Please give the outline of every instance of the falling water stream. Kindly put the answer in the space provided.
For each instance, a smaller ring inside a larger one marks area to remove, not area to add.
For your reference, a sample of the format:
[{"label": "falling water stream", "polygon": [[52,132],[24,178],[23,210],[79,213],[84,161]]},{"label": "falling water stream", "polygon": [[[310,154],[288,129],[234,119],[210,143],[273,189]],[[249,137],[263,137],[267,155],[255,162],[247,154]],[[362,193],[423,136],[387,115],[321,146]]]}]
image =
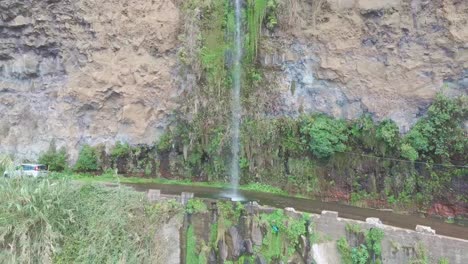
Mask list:
[{"label": "falling water stream", "polygon": [[232,105],[232,118],[231,123],[232,145],[231,149],[232,153],[231,168],[230,172],[231,176],[232,192],[230,195],[233,200],[240,200],[243,198],[238,195],[239,175],[239,157],[240,145],[239,140],[240,130],[241,108],[240,100],[241,78],[242,45],[241,22],[241,18],[242,14],[241,9],[241,0],[235,0],[235,24],[234,47],[233,66],[232,70],[233,74]]}]

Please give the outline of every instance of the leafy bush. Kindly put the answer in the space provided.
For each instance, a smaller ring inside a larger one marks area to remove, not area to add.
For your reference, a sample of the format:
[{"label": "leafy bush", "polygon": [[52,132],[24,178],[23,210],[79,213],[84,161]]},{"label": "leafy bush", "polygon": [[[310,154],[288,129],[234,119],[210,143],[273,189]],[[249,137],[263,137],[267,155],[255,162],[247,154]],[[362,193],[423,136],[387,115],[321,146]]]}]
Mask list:
[{"label": "leafy bush", "polygon": [[399,131],[398,127],[394,121],[388,119],[383,121],[377,126],[376,134],[376,138],[382,143],[379,146],[380,153],[384,155],[387,154],[388,150],[395,149],[399,144],[400,134],[399,136]]},{"label": "leafy bush", "polygon": [[198,199],[190,199],[187,204],[185,209],[188,214],[200,213],[204,213],[208,211],[208,209],[206,205],[202,200]]},{"label": "leafy bush", "polygon": [[350,136],[350,140],[355,147],[364,149],[372,151],[376,148],[377,143],[376,136],[376,129],[377,131],[376,125],[369,114],[366,114],[355,120],[351,122]]},{"label": "leafy bush", "polygon": [[167,132],[163,134],[162,134],[157,144],[156,143],[157,151],[161,153],[170,151],[172,147],[172,138],[171,133]]},{"label": "leafy bush", "polygon": [[415,150],[419,152],[420,156],[430,159],[435,159],[440,162],[446,161],[452,156],[457,154],[462,155],[468,148],[468,138],[465,137],[463,123],[468,117],[468,100],[466,96],[455,99],[450,99],[442,94],[438,94],[432,105],[429,108],[427,116],[418,121],[405,138],[405,142],[412,146]]},{"label": "leafy bush", "polygon": [[348,243],[345,237],[341,237],[337,242],[338,251],[340,252],[341,258],[343,264],[353,264],[351,256],[351,248]]},{"label": "leafy bush", "polygon": [[276,0],[267,0],[266,19],[266,27],[271,30],[275,28],[278,23],[278,19],[276,13],[276,11],[278,7],[278,1]]},{"label": "leafy bush", "polygon": [[[262,252],[267,259],[276,259],[280,257],[286,258],[294,254],[296,247],[299,243],[299,236],[306,234],[306,225],[307,217],[299,218],[297,219],[284,214],[283,210],[275,210],[274,212],[267,214],[260,214],[260,222],[267,231],[267,236],[264,238]],[[287,249],[285,253],[283,249]]]},{"label": "leafy bush", "polygon": [[63,146],[59,151],[56,150],[56,146],[54,141],[52,141],[47,152],[41,154],[38,160],[39,163],[43,164],[48,166],[48,170],[60,172],[64,170],[68,167],[68,156],[66,152],[66,150]]},{"label": "leafy bush", "polygon": [[351,254],[352,263],[355,264],[367,264],[369,257],[368,249],[367,249],[366,245],[362,244],[359,247],[355,248],[352,249]]},{"label": "leafy bush", "polygon": [[351,234],[358,235],[364,234],[365,242],[356,247],[351,248],[347,241],[345,237],[343,237],[337,241],[337,245],[341,256],[342,262],[345,264],[358,264],[377,263],[381,263],[381,241],[383,238],[384,234],[382,230],[378,228],[372,228],[367,231],[363,231],[359,225],[347,224],[346,227],[346,231]]},{"label": "leafy bush", "polygon": [[119,141],[117,141],[111,151],[111,156],[114,160],[116,159],[125,157],[129,155],[131,151],[130,145],[127,143],[123,143]]},{"label": "leafy bush", "polygon": [[78,159],[75,165],[75,170],[79,172],[88,172],[97,171],[99,168],[98,164],[98,160],[96,150],[92,147],[88,145],[84,145],[81,150],[79,154]]},{"label": "leafy bush", "polygon": [[368,230],[365,236],[365,239],[368,251],[369,251],[371,256],[372,256],[372,259],[379,258],[380,260],[381,252],[381,240],[383,239],[384,235],[383,231],[381,229],[377,228],[370,228],[372,229]]},{"label": "leafy bush", "polygon": [[413,161],[417,160],[419,156],[418,152],[409,144],[405,143],[404,142],[401,146],[401,157]]},{"label": "leafy bush", "polygon": [[302,119],[300,131],[303,136],[303,142],[308,144],[309,149],[313,154],[319,158],[328,158],[336,152],[341,152],[346,150],[346,145],[348,138],[347,128],[346,123],[342,120],[333,119],[323,115],[316,116],[308,117]]},{"label": "leafy bush", "polygon": [[297,154],[301,155],[304,151],[305,147],[301,139],[298,123],[296,120],[290,118],[284,117],[280,117],[274,121],[275,128],[280,146],[284,148],[284,150],[292,154]]}]

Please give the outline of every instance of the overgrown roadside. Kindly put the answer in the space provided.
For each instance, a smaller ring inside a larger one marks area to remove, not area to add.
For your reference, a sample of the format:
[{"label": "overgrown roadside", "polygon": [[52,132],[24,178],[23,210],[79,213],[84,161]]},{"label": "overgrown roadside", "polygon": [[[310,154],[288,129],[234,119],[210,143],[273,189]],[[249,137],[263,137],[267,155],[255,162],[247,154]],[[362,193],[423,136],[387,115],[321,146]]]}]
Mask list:
[{"label": "overgrown roadside", "polygon": [[167,222],[182,221],[183,208],[177,202],[170,202],[151,204],[144,199],[144,195],[125,187],[111,188],[94,184],[74,184],[69,180],[4,179],[0,181],[0,263],[168,263],[171,242],[162,233]]}]

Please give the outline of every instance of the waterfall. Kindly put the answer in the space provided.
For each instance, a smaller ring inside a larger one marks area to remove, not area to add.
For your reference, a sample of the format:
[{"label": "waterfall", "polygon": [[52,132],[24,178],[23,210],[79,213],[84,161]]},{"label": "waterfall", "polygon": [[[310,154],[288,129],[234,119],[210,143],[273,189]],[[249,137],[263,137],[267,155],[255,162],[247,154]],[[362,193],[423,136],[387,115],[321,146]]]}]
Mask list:
[{"label": "waterfall", "polygon": [[232,145],[231,149],[232,155],[230,177],[231,175],[232,195],[231,195],[233,199],[240,199],[238,194],[239,178],[239,160],[240,144],[239,140],[240,130],[241,108],[240,97],[241,79],[242,46],[241,21],[242,12],[241,11],[241,0],[235,0],[235,32],[233,64],[233,76],[232,99],[231,105],[232,111],[231,129],[232,141]]}]

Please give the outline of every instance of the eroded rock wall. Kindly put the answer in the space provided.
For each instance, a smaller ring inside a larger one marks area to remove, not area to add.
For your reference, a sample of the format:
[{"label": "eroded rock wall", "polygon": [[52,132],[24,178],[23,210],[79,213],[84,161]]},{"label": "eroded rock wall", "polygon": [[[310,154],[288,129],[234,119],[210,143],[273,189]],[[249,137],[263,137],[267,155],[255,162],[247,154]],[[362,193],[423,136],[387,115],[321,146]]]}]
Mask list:
[{"label": "eroded rock wall", "polygon": [[39,152],[47,149],[50,141],[55,138],[58,146],[66,146],[74,158],[80,144],[113,144],[117,139],[133,143],[151,143],[166,127],[168,117],[176,106],[175,102],[179,92],[175,83],[178,39],[179,30],[182,18],[177,3],[170,0],[142,1],[112,0],[99,1],[89,0],[73,1],[69,0],[31,1],[6,0],[0,2],[0,152],[16,153],[19,157],[34,158]]},{"label": "eroded rock wall", "polygon": [[[46,150],[51,140],[55,139],[58,146],[66,146],[73,160],[81,144],[104,144],[108,146],[119,140],[126,141],[132,144],[153,142],[168,125],[168,119],[178,103],[188,86],[194,86],[199,78],[178,70],[181,66],[177,54],[178,47],[191,42],[198,43],[198,33],[187,22],[179,0],[130,1],[122,0],[57,0],[43,1],[21,0],[5,0],[0,3],[0,152],[14,153],[21,158],[35,158],[39,152]],[[264,29],[260,40],[259,61],[268,83],[278,88],[268,100],[272,110],[267,114],[296,116],[302,112],[322,112],[344,118],[355,118],[368,111],[377,119],[393,118],[404,132],[425,112],[436,92],[442,89],[449,95],[466,94],[468,83],[468,2],[461,0],[281,0],[277,11],[278,27],[271,31]],[[195,57],[199,47],[187,50],[189,57]],[[204,19],[200,14],[195,19]]]},{"label": "eroded rock wall", "polygon": [[404,133],[425,111],[437,92],[444,88],[446,93],[450,95],[466,94],[468,85],[468,2],[460,0],[318,0],[311,1],[297,0],[281,1],[279,11],[279,28],[270,32],[265,32],[260,51],[260,61],[268,70],[267,77],[281,89],[281,96],[277,103],[281,113],[296,115],[300,112],[323,112],[344,118],[356,118],[367,111],[378,119],[393,118]]}]

